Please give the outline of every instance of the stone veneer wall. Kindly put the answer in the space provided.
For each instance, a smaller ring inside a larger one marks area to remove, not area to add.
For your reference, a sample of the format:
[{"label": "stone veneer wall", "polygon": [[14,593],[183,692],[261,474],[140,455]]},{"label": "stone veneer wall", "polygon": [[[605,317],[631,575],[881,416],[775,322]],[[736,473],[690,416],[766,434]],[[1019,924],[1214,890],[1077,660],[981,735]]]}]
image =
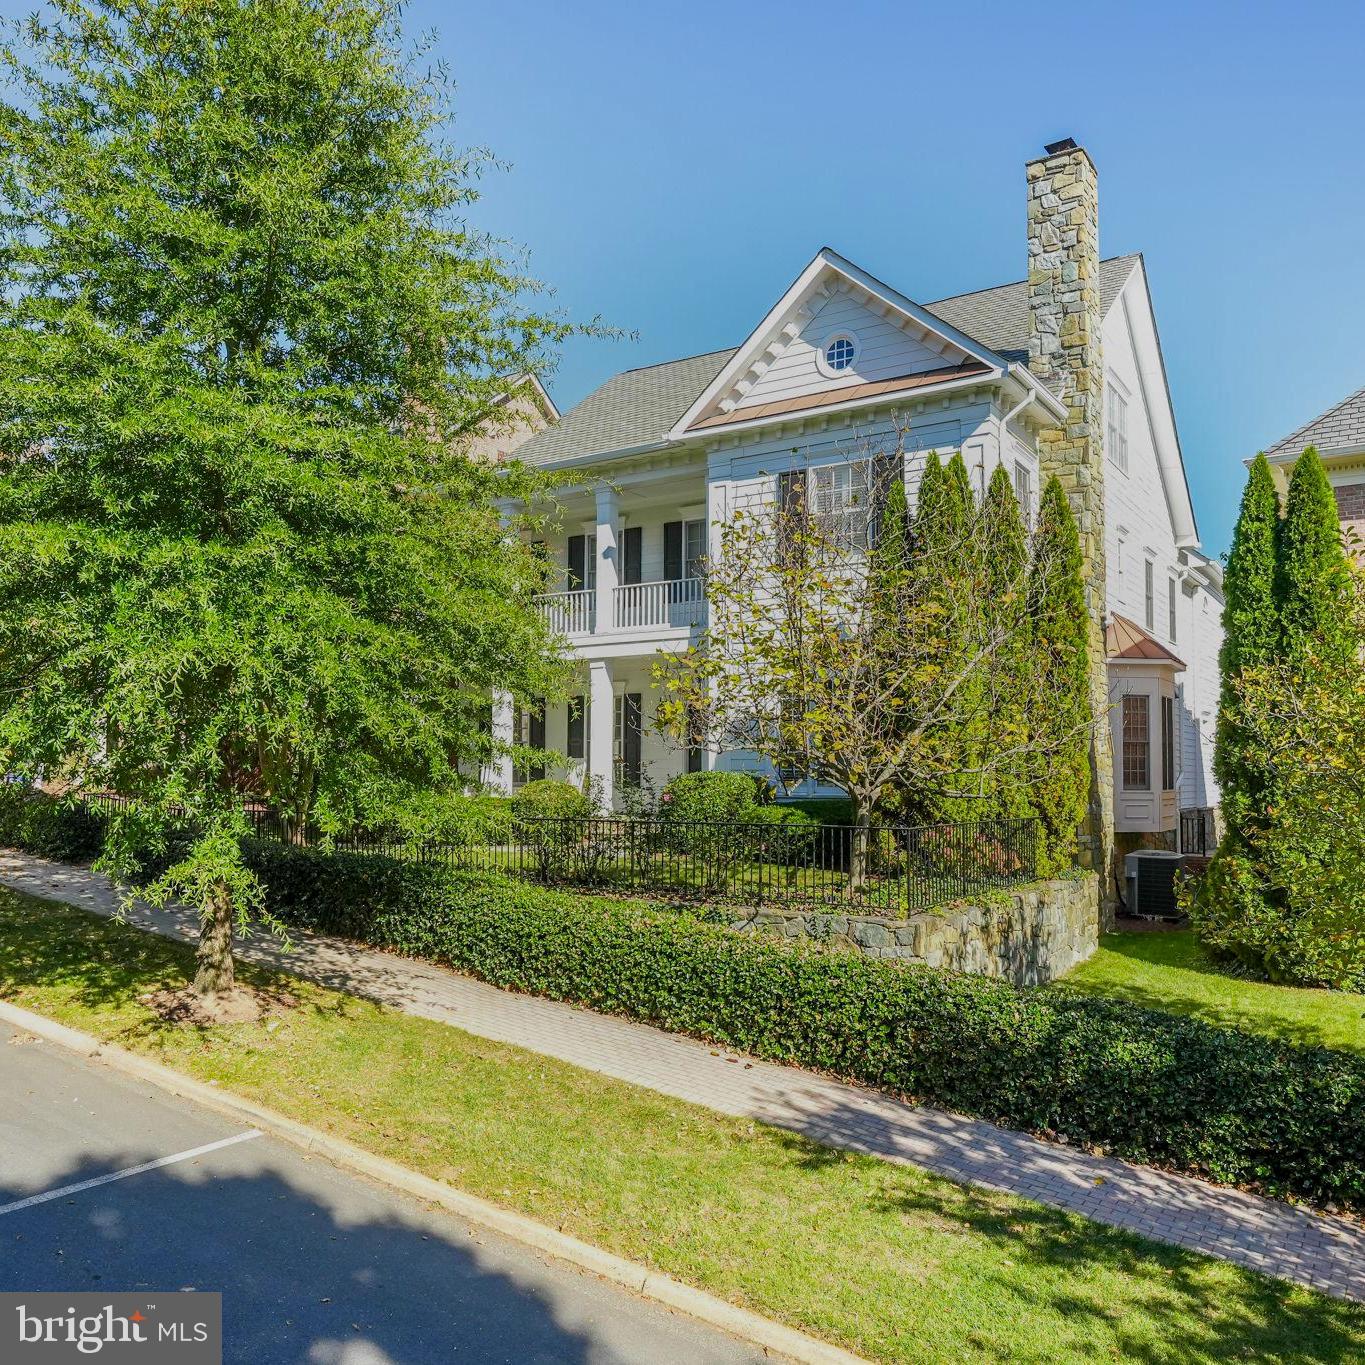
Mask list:
[{"label": "stone veneer wall", "polygon": [[[1105,468],[1103,450],[1105,386],[1101,336],[1097,173],[1087,153],[1067,140],[1027,165],[1028,209],[1029,367],[1068,407],[1066,424],[1039,433],[1040,467],[1044,478],[1055,474],[1062,483],[1078,522],[1089,612],[1092,709],[1096,718],[1105,716],[1109,706],[1104,624],[1107,607],[1107,571],[1105,545]],[[1101,897],[1107,921],[1113,910],[1114,776],[1108,724],[1099,724],[1092,745],[1090,809],[1081,842],[1082,861],[1104,875]]]},{"label": "stone veneer wall", "polygon": [[[905,960],[967,973],[1006,978],[1020,987],[1048,983],[1093,953],[1098,943],[1099,899],[1097,875],[1086,873],[1078,877],[1041,882],[993,896],[987,903],[955,905],[897,920],[816,910],[770,909],[736,912],[726,920],[734,931],[768,933],[791,939],[806,938],[863,952],[872,957]],[[718,906],[711,914],[725,913]]]}]

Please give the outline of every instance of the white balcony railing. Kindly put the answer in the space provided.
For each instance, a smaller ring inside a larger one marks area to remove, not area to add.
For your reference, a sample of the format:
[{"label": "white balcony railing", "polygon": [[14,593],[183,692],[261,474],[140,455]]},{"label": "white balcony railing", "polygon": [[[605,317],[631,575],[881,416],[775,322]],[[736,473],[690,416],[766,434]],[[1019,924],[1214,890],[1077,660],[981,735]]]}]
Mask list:
[{"label": "white balcony railing", "polygon": [[570,636],[593,633],[595,626],[595,593],[591,590],[576,590],[539,595],[536,599],[536,605],[551,629],[562,635]]},{"label": "white balcony railing", "polygon": [[614,595],[614,625],[619,629],[658,628],[682,629],[700,625],[704,608],[704,580],[694,577],[617,586]]}]

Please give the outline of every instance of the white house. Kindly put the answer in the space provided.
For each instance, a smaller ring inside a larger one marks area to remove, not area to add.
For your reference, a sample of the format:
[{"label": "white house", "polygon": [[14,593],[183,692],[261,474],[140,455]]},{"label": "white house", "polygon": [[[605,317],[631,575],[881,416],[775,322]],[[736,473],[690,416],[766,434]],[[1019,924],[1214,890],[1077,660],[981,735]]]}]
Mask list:
[{"label": "white house", "polygon": [[[1137,835],[1171,836],[1181,807],[1217,801],[1210,765],[1221,599],[1219,566],[1200,552],[1142,256],[1098,258],[1096,176],[1086,152],[1065,141],[1028,166],[1029,279],[922,304],[828,248],[821,249],[740,346],[620,373],[517,451],[517,458],[564,473],[559,531],[544,547],[561,572],[562,587],[540,604],[581,661],[582,695],[544,715],[514,715],[506,697],[495,706],[495,729],[567,755],[575,776],[589,770],[605,793],[646,776],[657,787],[682,770],[747,765],[748,755],[672,748],[652,730],[651,661],[685,646],[706,617],[702,566],[731,510],[751,499],[774,499],[782,476],[808,478],[813,502],[830,512],[855,495],[859,477],[848,450],[874,433],[908,425],[907,488],[912,504],[926,452],[961,452],[980,489],[1003,462],[1030,516],[1047,473],[1060,473],[1078,513],[1093,586],[1097,706],[1112,697],[1112,748],[1096,753],[1097,791],[1115,775],[1112,809],[1096,815],[1108,828]],[[504,789],[519,779],[506,761],[488,775]]]}]

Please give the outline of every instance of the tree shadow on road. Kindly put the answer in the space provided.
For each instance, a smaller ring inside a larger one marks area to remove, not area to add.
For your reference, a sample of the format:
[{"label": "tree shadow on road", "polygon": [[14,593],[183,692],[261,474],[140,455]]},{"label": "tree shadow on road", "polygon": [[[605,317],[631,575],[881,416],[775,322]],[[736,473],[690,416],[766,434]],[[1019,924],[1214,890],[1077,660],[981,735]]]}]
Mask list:
[{"label": "tree shadow on road", "polygon": [[[0,1283],[14,1291],[217,1291],[223,1293],[224,1361],[265,1365],[288,1361],[328,1365],[423,1365],[436,1361],[623,1362],[688,1359],[689,1338],[661,1317],[658,1341],[615,1322],[601,1285],[570,1270],[550,1268],[454,1218],[425,1213],[413,1200],[396,1212],[390,1199],[318,1162],[287,1176],[264,1162],[266,1143],[252,1140],[187,1163],[140,1174],[0,1217]],[[156,1155],[143,1149],[77,1165],[43,1179],[43,1190],[59,1188],[146,1161]],[[0,1206],[37,1192],[0,1175]]]}]

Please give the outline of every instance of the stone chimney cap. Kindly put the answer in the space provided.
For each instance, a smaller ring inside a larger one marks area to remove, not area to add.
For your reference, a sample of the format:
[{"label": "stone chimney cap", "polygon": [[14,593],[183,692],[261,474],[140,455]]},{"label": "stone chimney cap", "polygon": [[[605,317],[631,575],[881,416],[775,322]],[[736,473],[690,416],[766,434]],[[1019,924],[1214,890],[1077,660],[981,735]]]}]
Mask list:
[{"label": "stone chimney cap", "polygon": [[1045,153],[1050,156],[1069,151],[1079,150],[1077,143],[1073,139],[1068,137],[1052,143],[1045,144]]}]

